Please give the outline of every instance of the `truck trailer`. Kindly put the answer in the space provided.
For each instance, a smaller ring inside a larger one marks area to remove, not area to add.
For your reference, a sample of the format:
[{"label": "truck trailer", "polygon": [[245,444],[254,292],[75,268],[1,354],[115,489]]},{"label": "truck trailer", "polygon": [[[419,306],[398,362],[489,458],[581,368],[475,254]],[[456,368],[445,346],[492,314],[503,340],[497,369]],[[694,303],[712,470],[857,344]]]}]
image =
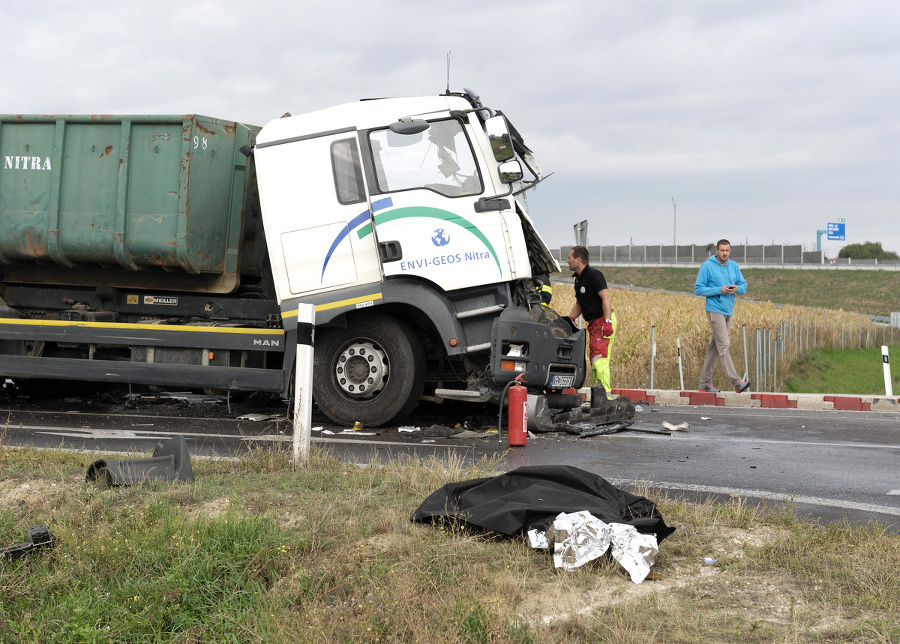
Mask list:
[{"label": "truck trailer", "polygon": [[262,127],[198,115],[0,115],[0,375],[8,378],[80,380],[224,391],[265,391],[290,399],[298,337],[298,307],[315,305],[313,394],[319,410],[338,423],[376,426],[401,422],[421,400],[500,401],[505,387],[518,377],[534,400],[582,386],[585,378],[585,334],[564,317],[542,307],[532,277],[560,270],[527,213],[526,191],[544,177],[529,148],[507,118],[469,90],[435,96],[363,100],[297,116],[285,115]]}]

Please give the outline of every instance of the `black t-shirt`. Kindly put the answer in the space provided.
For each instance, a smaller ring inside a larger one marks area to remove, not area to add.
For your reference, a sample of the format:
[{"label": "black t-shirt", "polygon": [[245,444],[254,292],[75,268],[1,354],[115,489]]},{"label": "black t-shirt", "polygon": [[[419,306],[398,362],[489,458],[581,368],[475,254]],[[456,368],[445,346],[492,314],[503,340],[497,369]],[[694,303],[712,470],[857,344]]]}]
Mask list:
[{"label": "black t-shirt", "polygon": [[576,298],[581,308],[582,316],[588,321],[603,317],[603,310],[602,301],[598,293],[608,287],[604,274],[588,265],[579,274],[573,274]]}]

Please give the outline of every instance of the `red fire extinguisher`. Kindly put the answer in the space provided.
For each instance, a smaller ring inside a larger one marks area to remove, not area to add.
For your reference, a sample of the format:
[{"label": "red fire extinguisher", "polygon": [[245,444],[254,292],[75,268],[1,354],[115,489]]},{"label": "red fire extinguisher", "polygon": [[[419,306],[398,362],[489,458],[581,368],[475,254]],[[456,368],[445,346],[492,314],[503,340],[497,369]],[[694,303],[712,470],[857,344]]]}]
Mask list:
[{"label": "red fire extinguisher", "polygon": [[509,446],[525,446],[527,439],[527,388],[521,385],[518,380],[508,389],[508,427],[507,432]]}]

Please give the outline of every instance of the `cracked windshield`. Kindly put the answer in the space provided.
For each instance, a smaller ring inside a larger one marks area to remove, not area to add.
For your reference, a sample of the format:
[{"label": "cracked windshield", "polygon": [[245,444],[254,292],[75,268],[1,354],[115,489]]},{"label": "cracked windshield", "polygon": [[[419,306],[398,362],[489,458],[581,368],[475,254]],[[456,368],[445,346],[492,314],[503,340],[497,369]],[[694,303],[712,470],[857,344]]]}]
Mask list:
[{"label": "cracked windshield", "polygon": [[470,146],[459,122],[455,120],[431,122],[428,131],[412,135],[401,135],[388,130],[380,130],[372,133],[370,137],[379,188],[386,192],[425,187],[450,197],[478,194],[483,190]]}]

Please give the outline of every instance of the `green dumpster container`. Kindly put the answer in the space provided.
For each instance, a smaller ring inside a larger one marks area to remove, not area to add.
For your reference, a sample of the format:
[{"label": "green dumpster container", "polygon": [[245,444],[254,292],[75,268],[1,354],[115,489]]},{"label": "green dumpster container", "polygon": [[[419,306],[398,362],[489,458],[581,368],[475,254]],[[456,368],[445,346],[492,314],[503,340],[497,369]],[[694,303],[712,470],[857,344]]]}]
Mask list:
[{"label": "green dumpster container", "polygon": [[171,116],[130,115],[106,116],[0,115],[0,277],[6,282],[70,285],[101,285],[221,293],[234,291],[243,277],[261,275],[265,249],[252,163],[238,149],[253,142],[260,127],[197,115]]}]

